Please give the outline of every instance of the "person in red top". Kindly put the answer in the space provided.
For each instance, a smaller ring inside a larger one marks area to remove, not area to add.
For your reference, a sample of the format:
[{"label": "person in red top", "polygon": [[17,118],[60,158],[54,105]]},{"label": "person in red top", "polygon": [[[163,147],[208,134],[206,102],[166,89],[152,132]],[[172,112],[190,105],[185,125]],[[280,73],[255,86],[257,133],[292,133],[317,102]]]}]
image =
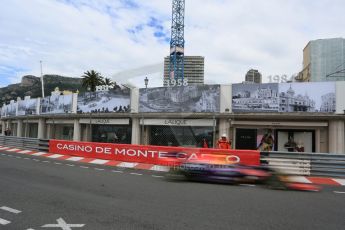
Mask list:
[{"label": "person in red top", "polygon": [[202,147],[205,148],[209,148],[208,144],[208,140],[205,138],[203,138],[202,143]]},{"label": "person in red top", "polygon": [[217,148],[222,149],[231,149],[231,142],[227,139],[227,135],[225,134],[223,134],[219,140],[217,142]]}]

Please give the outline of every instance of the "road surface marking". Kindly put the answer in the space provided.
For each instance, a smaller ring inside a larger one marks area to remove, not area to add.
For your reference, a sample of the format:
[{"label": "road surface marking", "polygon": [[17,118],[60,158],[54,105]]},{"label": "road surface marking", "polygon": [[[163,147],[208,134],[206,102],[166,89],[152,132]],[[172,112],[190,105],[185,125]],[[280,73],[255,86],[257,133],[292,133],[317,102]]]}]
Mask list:
[{"label": "road surface marking", "polygon": [[63,156],[65,155],[58,154],[55,154],[48,156],[48,158],[52,158],[55,159]]},{"label": "road surface marking", "polygon": [[94,170],[103,171],[106,169],[97,168],[94,168]]},{"label": "road surface marking", "polygon": [[40,160],[38,159],[33,159],[33,161],[40,162]]},{"label": "road surface marking", "polygon": [[5,156],[7,154],[2,153],[1,155]]},{"label": "road surface marking", "polygon": [[306,177],[302,176],[289,176],[286,178],[290,181],[301,183],[311,183],[311,181],[309,181]]},{"label": "road surface marking", "polygon": [[47,154],[46,152],[38,152],[31,155],[35,156],[39,156]]},{"label": "road surface marking", "polygon": [[113,170],[111,171],[114,173],[123,173],[123,171]]},{"label": "road surface marking", "polygon": [[171,169],[170,168],[166,166],[155,165],[149,170],[158,171],[167,172]]},{"label": "road surface marking", "polygon": [[97,164],[101,165],[106,163],[110,161],[108,160],[106,160],[96,159],[91,161],[88,163]]},{"label": "road surface marking", "polygon": [[11,152],[19,151],[21,149],[13,148],[15,149],[10,149],[6,151]]},{"label": "road surface marking", "polygon": [[9,157],[13,157],[13,155],[6,155]]},{"label": "road surface marking", "polygon": [[63,164],[59,162],[54,162],[54,164],[59,165]]},{"label": "road surface marking", "polygon": [[24,150],[17,152],[23,154],[33,152],[29,150]]},{"label": "road surface marking", "polygon": [[1,211],[2,210],[16,214],[22,213],[20,212],[22,211],[14,209],[9,207],[4,206],[0,207]]},{"label": "road surface marking", "polygon": [[42,228],[61,228],[63,230],[72,230],[72,228],[81,228],[85,226],[85,224],[67,224],[62,218],[58,218],[60,219],[57,219],[57,224],[47,224],[42,226]]},{"label": "road surface marking", "polygon": [[17,159],[21,159],[23,157],[17,156],[16,157]]},{"label": "road surface marking", "polygon": [[153,175],[152,176],[152,177],[161,178],[163,178],[165,176]]},{"label": "road surface marking", "polygon": [[50,161],[41,161],[44,163],[50,163]]},{"label": "road surface marking", "polygon": [[129,173],[132,175],[136,175],[140,176],[144,174],[136,173]]},{"label": "road surface marking", "polygon": [[312,183],[316,184],[329,185],[335,186],[339,186],[340,184],[331,178],[321,177],[308,177],[308,181],[309,179]]},{"label": "road surface marking", "polygon": [[76,165],[70,164],[66,164],[67,166],[74,167]]},{"label": "road surface marking", "polygon": [[134,168],[138,163],[123,162],[119,164],[118,163],[117,167],[130,168]]},{"label": "road surface marking", "polygon": [[81,157],[69,157],[71,158],[67,158],[66,160],[71,161],[79,161],[85,158]]},{"label": "road surface marking", "polygon": [[257,185],[251,184],[239,184],[242,186],[251,187],[255,187]]},{"label": "road surface marking", "polygon": [[[16,209],[11,208],[6,206],[2,206],[1,208],[0,206],[0,210],[1,210],[15,214],[17,214],[21,213],[21,211]],[[0,218],[0,225],[6,225],[11,223],[10,221]]]},{"label": "road surface marking", "polygon": [[12,223],[10,221],[0,218],[0,225],[6,225]]},{"label": "road surface marking", "polygon": [[345,192],[343,191],[334,191],[334,193],[341,194],[345,194]]},{"label": "road surface marking", "polygon": [[22,159],[29,160],[31,159],[26,157]]},{"label": "road surface marking", "polygon": [[80,166],[80,168],[88,169],[90,167],[84,166]]},{"label": "road surface marking", "polygon": [[333,180],[342,185],[345,186],[345,179],[333,179]]}]

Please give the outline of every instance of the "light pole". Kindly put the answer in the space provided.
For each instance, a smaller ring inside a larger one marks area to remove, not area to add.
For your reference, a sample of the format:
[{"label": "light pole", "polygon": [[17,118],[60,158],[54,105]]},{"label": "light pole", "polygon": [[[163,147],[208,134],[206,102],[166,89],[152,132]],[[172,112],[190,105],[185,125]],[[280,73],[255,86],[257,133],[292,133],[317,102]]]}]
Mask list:
[{"label": "light pole", "polygon": [[147,88],[149,80],[146,76],[144,80],[145,84],[145,88]]},{"label": "light pole", "polygon": [[44,92],[44,85],[43,76],[42,65],[42,61],[40,61],[41,76],[42,91],[42,98],[44,98],[45,97]]}]

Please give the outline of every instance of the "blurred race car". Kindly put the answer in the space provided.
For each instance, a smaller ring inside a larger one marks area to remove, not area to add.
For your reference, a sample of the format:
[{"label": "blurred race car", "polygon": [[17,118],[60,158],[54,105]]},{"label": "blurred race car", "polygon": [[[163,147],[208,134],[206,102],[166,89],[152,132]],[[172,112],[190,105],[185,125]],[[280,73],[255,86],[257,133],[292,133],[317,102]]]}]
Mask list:
[{"label": "blurred race car", "polygon": [[203,159],[185,160],[181,162],[177,165],[175,167],[171,167],[169,172],[166,174],[166,178],[170,180],[188,180],[209,182],[226,183],[230,184],[245,183],[259,183],[264,181],[270,176],[270,172],[259,167],[241,165],[237,164],[230,164],[224,161],[225,157],[220,155],[215,156],[203,157]]},{"label": "blurred race car", "polygon": [[305,183],[297,181],[292,177],[287,175],[283,172],[268,166],[252,166],[236,164],[230,164],[224,160],[226,158],[222,155],[213,155],[205,156],[201,159],[187,160],[189,159],[176,159],[176,152],[167,157],[166,161],[173,164],[169,171],[165,177],[169,180],[186,180],[207,182],[211,182],[233,184],[262,184],[266,187],[272,189],[290,190],[309,191],[320,191],[321,188],[317,185]]}]

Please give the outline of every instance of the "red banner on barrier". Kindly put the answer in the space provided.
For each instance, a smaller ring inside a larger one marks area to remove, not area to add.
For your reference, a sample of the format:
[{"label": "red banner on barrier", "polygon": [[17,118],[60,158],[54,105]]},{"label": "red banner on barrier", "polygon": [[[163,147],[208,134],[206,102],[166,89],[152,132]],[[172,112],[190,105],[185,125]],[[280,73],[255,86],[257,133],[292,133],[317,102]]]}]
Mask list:
[{"label": "red banner on barrier", "polygon": [[231,164],[260,165],[260,152],[253,150],[229,150],[219,149],[197,148],[174,147],[160,146],[131,145],[125,144],[98,143],[90,142],[80,142],[57,140],[50,140],[49,145],[49,149],[50,153],[62,154],[90,158],[95,158],[100,159],[142,163],[164,165],[175,164],[178,162],[171,159],[171,155],[175,155],[177,160],[197,160],[208,159],[211,157],[216,157],[227,163]]}]

